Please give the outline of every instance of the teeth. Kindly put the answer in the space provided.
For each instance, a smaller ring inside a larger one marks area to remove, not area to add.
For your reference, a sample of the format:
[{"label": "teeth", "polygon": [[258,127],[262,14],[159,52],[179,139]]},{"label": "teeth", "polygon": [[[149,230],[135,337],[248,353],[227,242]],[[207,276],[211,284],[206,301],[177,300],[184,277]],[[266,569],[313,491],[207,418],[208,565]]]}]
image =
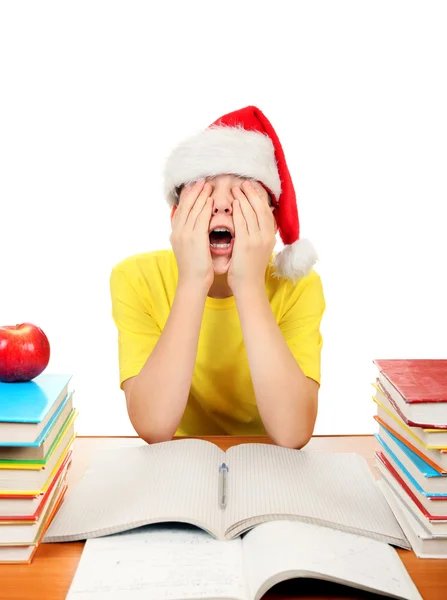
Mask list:
[{"label": "teeth", "polygon": [[231,244],[230,243],[224,244],[213,243],[210,245],[214,248],[229,248]]},{"label": "teeth", "polygon": [[223,228],[217,228],[213,229],[213,231],[218,232],[226,232],[230,233],[230,232],[227,228],[221,227]]}]

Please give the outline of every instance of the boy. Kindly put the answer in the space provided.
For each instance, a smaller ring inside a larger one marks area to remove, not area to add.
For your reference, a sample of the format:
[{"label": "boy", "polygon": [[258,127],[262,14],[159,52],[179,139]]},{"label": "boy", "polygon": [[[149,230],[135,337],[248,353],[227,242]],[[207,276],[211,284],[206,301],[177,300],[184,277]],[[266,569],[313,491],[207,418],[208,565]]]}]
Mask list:
[{"label": "boy", "polygon": [[[269,435],[275,444],[301,449],[312,437],[317,411],[322,340],[319,326],[326,305],[320,279],[312,268],[317,257],[310,243],[299,239],[299,223],[294,189],[280,142],[271,124],[258,108],[250,106],[223,116],[202,132],[184,141],[169,156],[165,166],[164,189],[171,212],[171,250],[145,253],[126,258],[113,268],[110,280],[113,318],[118,330],[120,385],[125,394],[129,417],[138,435],[149,443],[169,440],[175,435]],[[278,230],[285,248],[277,256],[272,255]]]}]

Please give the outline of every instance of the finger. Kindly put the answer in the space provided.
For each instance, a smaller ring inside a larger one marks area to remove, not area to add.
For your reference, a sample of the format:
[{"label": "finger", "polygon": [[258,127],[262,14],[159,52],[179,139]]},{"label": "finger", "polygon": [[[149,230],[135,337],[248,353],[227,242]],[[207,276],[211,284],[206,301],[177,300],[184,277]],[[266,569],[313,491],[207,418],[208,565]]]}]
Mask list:
[{"label": "finger", "polygon": [[262,201],[266,203],[265,204],[269,205],[269,197],[267,191],[262,184],[255,180],[247,180],[243,183],[248,187],[248,189],[252,188],[257,194]]},{"label": "finger", "polygon": [[177,226],[184,227],[187,220],[192,207],[197,199],[202,190],[205,183],[204,179],[196,182],[190,186],[186,187],[181,200],[175,212],[173,223]]},{"label": "finger", "polygon": [[235,230],[235,239],[242,238],[240,237],[248,235],[247,223],[242,213],[239,200],[235,199],[233,202],[233,219]]},{"label": "finger", "polygon": [[245,195],[240,188],[234,186],[233,191],[234,196],[239,200],[241,210],[247,225],[247,230],[249,234],[259,231],[259,225],[256,214],[248,200]]},{"label": "finger", "polygon": [[187,220],[184,227],[195,229],[197,219],[200,214],[205,206],[207,200],[210,196],[213,188],[212,188],[211,184],[207,182],[204,186],[196,201],[193,205],[191,209]]},{"label": "finger", "polygon": [[256,215],[260,231],[271,231],[274,227],[273,215],[268,204],[268,198],[267,193],[263,187],[256,182],[244,181],[242,185],[243,191],[247,198]]},{"label": "finger", "polygon": [[201,233],[205,233],[208,235],[210,220],[211,222],[211,217],[213,205],[213,200],[209,195],[206,199],[201,211],[198,215],[195,224],[194,230]]}]

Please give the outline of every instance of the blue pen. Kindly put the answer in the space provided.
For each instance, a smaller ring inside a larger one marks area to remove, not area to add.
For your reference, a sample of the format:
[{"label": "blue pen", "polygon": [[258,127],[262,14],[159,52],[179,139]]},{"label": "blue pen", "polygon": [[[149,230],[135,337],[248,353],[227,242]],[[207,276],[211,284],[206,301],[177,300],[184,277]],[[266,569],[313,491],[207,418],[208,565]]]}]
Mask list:
[{"label": "blue pen", "polygon": [[219,505],[221,509],[226,508],[227,496],[227,481],[228,467],[225,463],[221,463],[223,464],[219,468]]}]

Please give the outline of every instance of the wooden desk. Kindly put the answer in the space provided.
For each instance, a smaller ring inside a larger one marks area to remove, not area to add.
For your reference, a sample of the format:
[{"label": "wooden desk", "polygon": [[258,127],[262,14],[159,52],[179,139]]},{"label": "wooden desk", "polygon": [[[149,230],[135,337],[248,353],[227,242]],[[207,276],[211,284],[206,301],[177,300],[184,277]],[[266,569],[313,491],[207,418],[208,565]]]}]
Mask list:
[{"label": "wooden desk", "polygon": [[[84,542],[71,542],[69,543],[44,544],[39,548],[32,563],[28,565],[0,565],[0,600],[64,600],[74,576],[82,551]],[[399,554],[408,571],[424,600],[442,600],[447,598],[447,560],[436,560],[418,559],[412,552],[398,549]],[[326,599],[378,598],[379,597],[342,586],[314,580],[297,580],[278,585],[264,597],[270,600],[313,598]],[[81,438],[75,440],[73,461],[69,471],[68,484],[73,485],[80,477],[95,452],[99,449],[144,444],[139,438]],[[366,458],[375,476],[378,477],[373,467],[373,451],[376,447],[376,439],[372,436],[343,436],[339,437],[314,437],[306,448],[318,451],[347,452],[357,452]],[[265,438],[225,438],[217,437],[208,439],[224,449],[236,444],[249,441],[270,442]]]}]

